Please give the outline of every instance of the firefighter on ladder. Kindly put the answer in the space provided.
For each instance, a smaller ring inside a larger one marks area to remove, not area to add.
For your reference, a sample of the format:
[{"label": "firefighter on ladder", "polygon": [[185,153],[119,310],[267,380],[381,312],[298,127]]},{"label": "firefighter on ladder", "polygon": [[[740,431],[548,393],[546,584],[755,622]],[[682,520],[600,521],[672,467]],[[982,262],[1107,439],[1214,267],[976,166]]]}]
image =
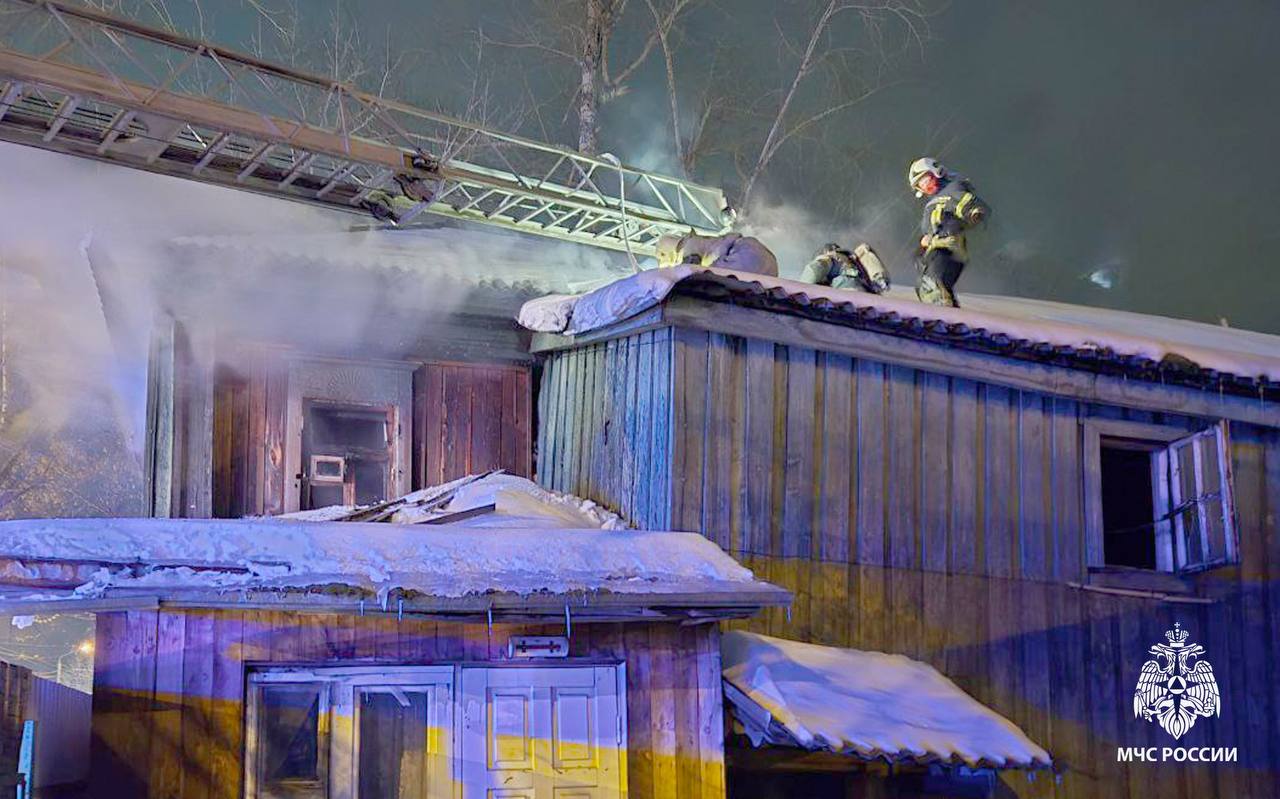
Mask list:
[{"label": "firefighter on ladder", "polygon": [[933,158],[918,158],[909,167],[908,180],[917,197],[926,197],[921,227],[922,235],[918,252],[919,281],[916,290],[917,296],[922,302],[945,306],[958,307],[954,294],[954,288],[967,262],[966,232],[986,219],[990,213],[990,207],[978,198],[972,185],[964,178],[951,172]]}]

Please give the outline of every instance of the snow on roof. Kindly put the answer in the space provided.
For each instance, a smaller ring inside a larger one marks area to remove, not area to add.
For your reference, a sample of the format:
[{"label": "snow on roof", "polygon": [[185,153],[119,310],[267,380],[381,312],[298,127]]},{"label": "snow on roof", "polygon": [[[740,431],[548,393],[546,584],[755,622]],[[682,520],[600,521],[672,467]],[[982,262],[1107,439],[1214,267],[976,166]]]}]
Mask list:
[{"label": "snow on roof", "polygon": [[355,520],[384,521],[395,524],[420,524],[467,511],[492,507],[493,511],[450,523],[471,528],[497,528],[624,529],[628,526],[621,517],[590,500],[542,488],[527,478],[496,471],[481,475],[471,475],[439,485],[418,490],[392,501],[373,506],[333,506],[285,514],[277,518],[305,521],[340,521],[362,510],[370,511]]},{"label": "snow on roof", "polygon": [[0,559],[9,560],[0,582],[34,574],[32,567],[42,562],[104,564],[76,593],[80,597],[101,596],[116,589],[287,590],[339,585],[368,590],[384,597],[395,591],[445,598],[489,594],[537,594],[604,593],[641,595],[736,594],[779,590],[760,582],[716,545],[698,534],[594,529],[476,529],[451,525],[407,525],[255,519],[113,519],[40,519],[0,522]]},{"label": "snow on roof", "polygon": [[733,630],[723,635],[721,650],[727,695],[753,744],[785,743],[811,750],[823,750],[868,759],[961,762],[970,766],[1040,768],[1052,766],[1050,755],[1026,736],[1017,726],[977,701],[932,667],[904,656],[814,645]]},{"label": "snow on roof", "polygon": [[1280,336],[1149,315],[1019,298],[961,294],[963,308],[955,309],[922,304],[901,288],[882,296],[754,274],[737,275],[727,270],[682,266],[642,272],[581,296],[554,295],[531,300],[522,307],[517,320],[529,330],[577,335],[630,317],[663,301],[677,286],[695,276],[716,276],[810,302],[817,299],[858,309],[872,309],[910,319],[964,326],[1021,341],[1080,350],[1109,350],[1158,362],[1169,356],[1180,356],[1205,369],[1243,377],[1280,381]]}]

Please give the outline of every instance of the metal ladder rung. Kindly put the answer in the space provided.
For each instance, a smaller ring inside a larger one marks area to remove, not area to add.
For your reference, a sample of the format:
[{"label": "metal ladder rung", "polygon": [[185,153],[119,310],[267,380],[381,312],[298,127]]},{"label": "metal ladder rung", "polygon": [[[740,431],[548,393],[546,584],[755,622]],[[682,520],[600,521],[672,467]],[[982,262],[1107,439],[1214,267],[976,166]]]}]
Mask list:
[{"label": "metal ladder rung", "polygon": [[3,96],[0,96],[0,121],[7,114],[10,109],[18,100],[22,91],[22,84],[16,81],[8,83]]},{"label": "metal ladder rung", "polygon": [[59,107],[48,129],[42,137],[43,141],[48,142],[54,138],[66,123],[80,102],[79,98],[73,95],[67,95]]},{"label": "metal ladder rung", "polygon": [[218,135],[214,140],[206,149],[205,153],[201,156],[193,167],[193,173],[198,174],[209,164],[231,137],[231,133],[223,132]]},{"label": "metal ladder rung", "polygon": [[236,177],[236,182],[242,182],[250,176],[263,162],[275,144],[268,142],[259,146],[250,158],[248,162],[238,173]]}]

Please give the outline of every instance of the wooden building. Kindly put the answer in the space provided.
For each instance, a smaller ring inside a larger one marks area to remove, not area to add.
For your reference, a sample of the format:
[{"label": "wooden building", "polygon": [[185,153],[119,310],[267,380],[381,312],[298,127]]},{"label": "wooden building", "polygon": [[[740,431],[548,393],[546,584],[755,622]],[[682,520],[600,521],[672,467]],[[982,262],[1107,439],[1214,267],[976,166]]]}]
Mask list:
[{"label": "wooden building", "polygon": [[[1115,315],[1132,332],[1107,338],[1105,311],[1074,346],[1054,322],[1004,319],[997,314],[946,309],[713,270],[692,273],[638,313],[568,335],[539,334],[534,347],[545,358],[539,406],[539,479],[545,486],[594,499],[646,528],[700,530],[761,576],[794,592],[795,606],[741,623],[749,630],[805,641],[903,654],[926,661],[1021,727],[1066,769],[1060,780],[1004,778],[1021,797],[1273,796],[1280,792],[1280,647],[1280,384],[1180,355],[1151,356],[1152,340],[1134,332],[1170,322]],[[1178,741],[1134,714],[1133,696],[1142,664],[1176,622],[1204,647],[1221,691],[1220,716],[1202,719]],[[1236,751],[1236,762],[1120,762],[1117,750],[1131,747],[1201,747]],[[1255,334],[1217,330],[1218,337],[1238,335],[1237,363],[1280,362],[1280,342]],[[1191,337],[1215,336],[1214,328],[1190,325]],[[766,762],[743,752],[743,768]]]},{"label": "wooden building", "polygon": [[[705,797],[725,795],[719,623],[789,601],[788,593],[760,581],[694,533],[675,537],[635,531],[424,527],[292,520],[19,520],[0,525],[6,604],[37,614],[70,605],[97,613],[89,796],[182,798],[371,797]],[[318,560],[295,558],[281,576],[236,566],[286,551],[310,551]],[[112,572],[97,592],[68,594],[98,570]],[[388,566],[387,552],[401,553],[392,572],[371,576],[370,565]],[[36,587],[43,595],[14,601],[13,592]]]},{"label": "wooden building", "polygon": [[473,473],[499,469],[521,476],[532,475],[532,359],[528,335],[511,320],[520,303],[549,285],[489,277],[505,270],[500,257],[464,277],[450,272],[458,252],[511,250],[510,236],[446,227],[438,230],[301,237],[214,237],[181,239],[169,244],[175,268],[157,279],[153,289],[166,313],[155,323],[148,374],[147,505],[156,516],[234,518],[249,515],[274,515],[330,505],[378,502]]}]

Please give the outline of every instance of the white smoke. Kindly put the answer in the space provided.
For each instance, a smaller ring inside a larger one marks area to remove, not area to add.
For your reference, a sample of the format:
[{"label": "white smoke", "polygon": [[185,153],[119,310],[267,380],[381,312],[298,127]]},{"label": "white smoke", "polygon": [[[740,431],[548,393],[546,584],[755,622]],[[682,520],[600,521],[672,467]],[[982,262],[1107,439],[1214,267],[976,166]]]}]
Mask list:
[{"label": "white smoke", "polygon": [[[532,282],[561,291],[568,282],[600,278],[618,267],[611,253],[499,231],[349,232],[369,218],[0,142],[6,190],[0,194],[0,348],[0,505],[14,496],[3,469],[27,441],[57,442],[59,433],[75,429],[77,439],[116,440],[139,477],[146,409],[146,370],[151,327],[160,312],[196,317],[204,331],[262,336],[302,334],[321,351],[329,347],[357,354],[365,343],[370,329],[385,329],[387,319],[404,320],[404,342],[414,342],[467,299],[477,278]],[[76,475],[63,474],[68,490],[81,491]],[[69,471],[51,451],[54,472]]]}]

